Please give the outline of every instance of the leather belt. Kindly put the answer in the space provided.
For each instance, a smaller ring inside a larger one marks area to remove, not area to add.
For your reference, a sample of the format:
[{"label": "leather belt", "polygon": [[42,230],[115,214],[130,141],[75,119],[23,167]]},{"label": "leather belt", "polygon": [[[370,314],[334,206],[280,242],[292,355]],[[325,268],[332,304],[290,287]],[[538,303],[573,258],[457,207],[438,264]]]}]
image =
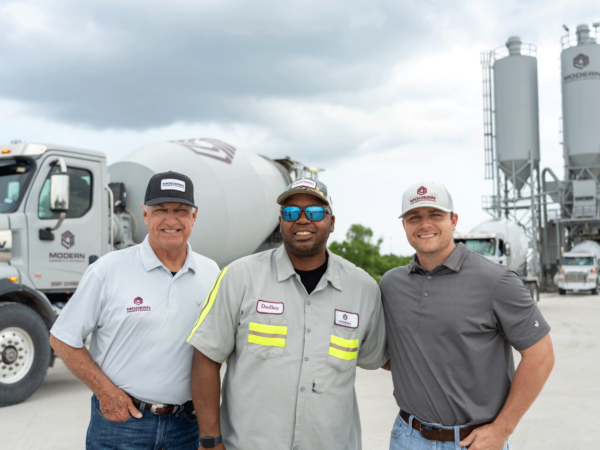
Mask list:
[{"label": "leather belt", "polygon": [[[426,439],[436,441],[442,441],[455,442],[455,436],[454,429],[443,429],[423,424],[417,419],[413,417],[413,421],[412,425],[413,429],[419,431],[421,436]],[[478,424],[459,429],[459,439],[462,440],[466,438],[473,430],[487,424]],[[401,410],[400,414],[401,417],[407,424],[410,418],[410,414]]]},{"label": "leather belt", "polygon": [[[144,409],[145,411],[149,411],[154,414],[158,415],[162,415],[172,413],[176,413],[182,410],[186,413],[190,414],[194,413],[194,406],[191,400],[184,404],[182,409],[180,405],[158,404],[154,404],[156,405],[146,403]],[[138,399],[134,397],[130,396],[135,407],[139,409],[142,402]]]}]

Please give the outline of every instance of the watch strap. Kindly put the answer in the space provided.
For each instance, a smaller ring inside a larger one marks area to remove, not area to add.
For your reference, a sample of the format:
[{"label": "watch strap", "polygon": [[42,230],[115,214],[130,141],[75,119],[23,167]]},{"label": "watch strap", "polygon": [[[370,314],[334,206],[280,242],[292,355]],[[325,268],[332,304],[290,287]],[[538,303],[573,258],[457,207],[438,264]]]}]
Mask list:
[{"label": "watch strap", "polygon": [[213,448],[223,442],[222,435],[217,436],[219,437],[206,436],[201,438],[200,441],[200,446],[203,448]]}]

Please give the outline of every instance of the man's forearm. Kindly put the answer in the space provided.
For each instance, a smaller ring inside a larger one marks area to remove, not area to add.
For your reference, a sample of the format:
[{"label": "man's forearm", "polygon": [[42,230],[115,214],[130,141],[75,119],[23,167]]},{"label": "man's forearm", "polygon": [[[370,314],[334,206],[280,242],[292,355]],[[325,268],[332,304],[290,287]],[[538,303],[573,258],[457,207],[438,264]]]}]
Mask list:
[{"label": "man's forearm", "polygon": [[198,425],[200,432],[200,437],[209,436],[217,437],[221,434],[220,427],[220,390],[221,386],[220,373],[221,364],[215,362],[197,350],[195,348],[192,367],[191,388],[193,401],[197,417]]},{"label": "man's forearm", "polygon": [[554,354],[551,340],[549,335],[547,335],[531,348],[521,352],[522,359],[515,373],[510,391],[504,406],[494,422],[494,424],[506,430],[508,436],[512,433],[522,417],[532,404],[541,391],[551,372],[554,365]]},{"label": "man's forearm", "polygon": [[111,382],[92,359],[86,347],[76,348],[70,346],[50,334],[50,343],[57,354],[73,374],[82,381],[99,397],[107,392],[118,388]]}]

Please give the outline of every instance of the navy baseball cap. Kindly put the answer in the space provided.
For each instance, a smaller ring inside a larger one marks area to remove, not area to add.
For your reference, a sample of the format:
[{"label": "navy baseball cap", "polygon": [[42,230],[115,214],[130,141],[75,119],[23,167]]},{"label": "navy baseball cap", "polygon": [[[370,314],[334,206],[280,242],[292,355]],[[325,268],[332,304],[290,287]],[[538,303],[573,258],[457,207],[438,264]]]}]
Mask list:
[{"label": "navy baseball cap", "polygon": [[195,207],[194,198],[194,189],[193,184],[190,178],[180,173],[170,171],[156,174],[150,179],[147,187],[145,197],[144,204],[150,206],[162,203],[176,202],[186,204]]}]

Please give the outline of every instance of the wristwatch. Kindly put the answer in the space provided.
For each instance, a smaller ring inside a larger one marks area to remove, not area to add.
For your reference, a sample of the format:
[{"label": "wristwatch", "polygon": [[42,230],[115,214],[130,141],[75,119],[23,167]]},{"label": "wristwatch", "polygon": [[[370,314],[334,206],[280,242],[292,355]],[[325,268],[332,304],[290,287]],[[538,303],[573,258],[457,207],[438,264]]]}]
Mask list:
[{"label": "wristwatch", "polygon": [[200,446],[203,448],[213,448],[217,445],[221,443],[222,443],[223,440],[221,434],[217,437],[208,436],[200,438]]}]

